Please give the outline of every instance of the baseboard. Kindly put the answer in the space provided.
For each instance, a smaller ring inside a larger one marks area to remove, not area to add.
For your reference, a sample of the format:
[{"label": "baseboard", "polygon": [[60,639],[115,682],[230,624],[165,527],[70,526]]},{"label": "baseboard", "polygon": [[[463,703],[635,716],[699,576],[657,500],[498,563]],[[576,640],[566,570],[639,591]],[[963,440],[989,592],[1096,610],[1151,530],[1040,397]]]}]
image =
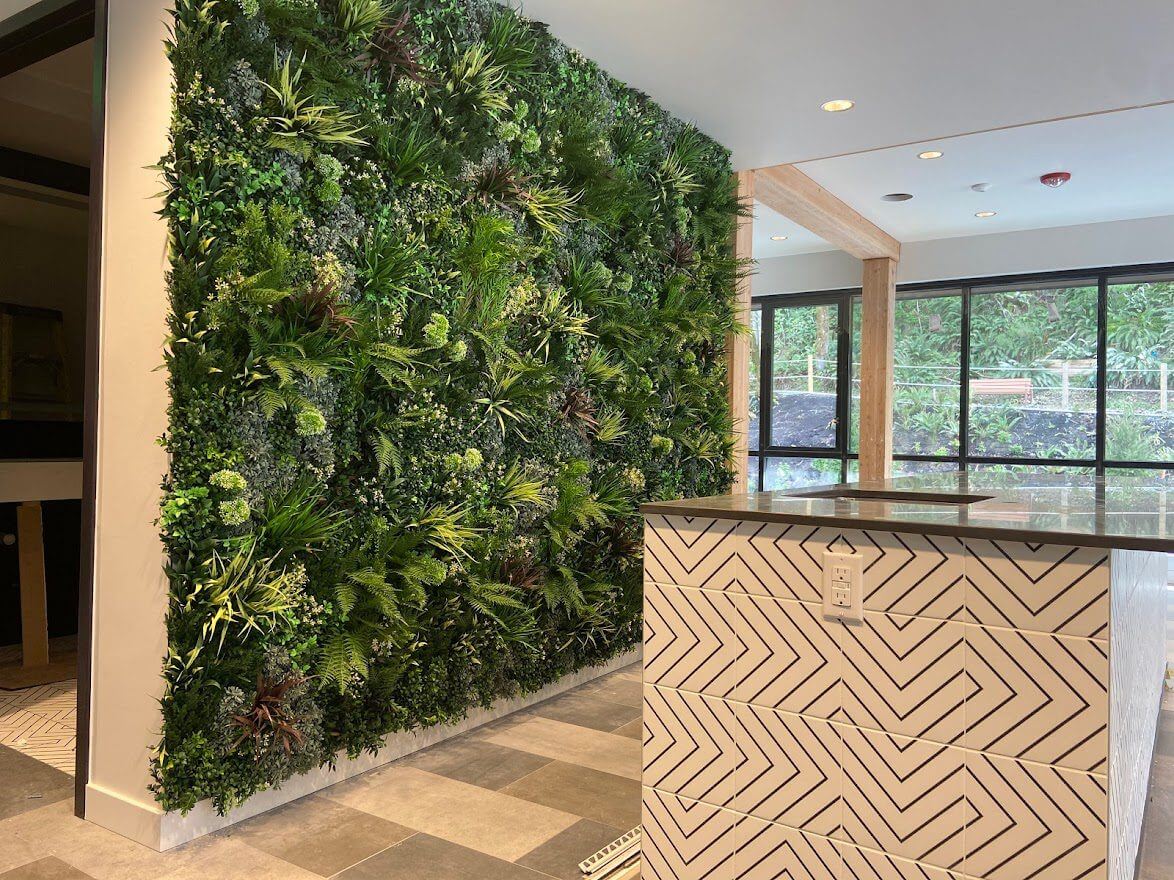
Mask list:
[{"label": "baseboard", "polygon": [[383,748],[376,755],[364,754],[352,760],[340,752],[334,768],[324,767],[286,781],[280,788],[260,792],[225,816],[218,815],[209,801],[202,801],[185,816],[177,812],[163,814],[156,804],[129,799],[90,783],[86,789],[86,819],[154,849],[164,851],[270,810],[377,767],[557,695],[565,691],[640,660],[641,651],[637,648],[606,663],[571,674],[534,693],[500,702],[488,709],[474,709],[460,723],[392,734],[385,739]]}]

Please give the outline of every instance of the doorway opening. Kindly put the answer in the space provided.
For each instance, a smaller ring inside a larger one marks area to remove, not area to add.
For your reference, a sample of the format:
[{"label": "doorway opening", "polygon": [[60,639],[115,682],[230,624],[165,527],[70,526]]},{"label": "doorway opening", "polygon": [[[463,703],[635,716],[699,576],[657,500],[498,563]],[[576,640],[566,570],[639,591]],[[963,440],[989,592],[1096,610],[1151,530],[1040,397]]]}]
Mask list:
[{"label": "doorway opening", "polygon": [[0,792],[0,818],[70,797],[85,780],[84,713],[88,666],[90,578],[87,563],[92,518],[86,512],[85,474],[92,452],[93,338],[97,218],[91,215],[91,170],[95,139],[95,15],[93,3],[67,3],[45,0],[0,23]]}]

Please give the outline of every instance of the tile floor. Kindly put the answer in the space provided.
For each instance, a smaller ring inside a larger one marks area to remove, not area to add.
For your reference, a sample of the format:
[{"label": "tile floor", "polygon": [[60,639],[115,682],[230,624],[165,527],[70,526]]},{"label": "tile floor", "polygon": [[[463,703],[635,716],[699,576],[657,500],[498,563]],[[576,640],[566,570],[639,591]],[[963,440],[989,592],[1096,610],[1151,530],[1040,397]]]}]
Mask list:
[{"label": "tile floor", "polygon": [[[157,853],[72,816],[71,779],[58,771],[38,764],[51,778],[30,778],[0,797],[0,880],[316,880],[383,880],[400,877],[431,880],[578,880],[577,863],[640,823],[641,682],[639,666],[630,666],[548,701],[258,817],[166,853]],[[9,782],[3,755],[10,754],[28,777],[36,762],[0,746],[0,777]]]},{"label": "tile floor", "polygon": [[74,773],[74,759],[76,736],[76,714],[77,692],[76,681],[71,680],[17,690],[0,690],[0,744],[51,766],[70,775]]}]

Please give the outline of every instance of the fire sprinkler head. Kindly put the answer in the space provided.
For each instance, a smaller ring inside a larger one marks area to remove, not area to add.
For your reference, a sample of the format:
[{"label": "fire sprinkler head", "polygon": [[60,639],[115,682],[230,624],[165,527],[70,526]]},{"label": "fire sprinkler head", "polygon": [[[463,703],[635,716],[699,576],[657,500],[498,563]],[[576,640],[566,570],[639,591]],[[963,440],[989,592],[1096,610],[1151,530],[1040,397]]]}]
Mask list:
[{"label": "fire sprinkler head", "polygon": [[1069,181],[1071,177],[1071,173],[1064,171],[1054,171],[1043,175],[1039,178],[1041,183],[1052,188],[1057,188],[1063,185]]}]

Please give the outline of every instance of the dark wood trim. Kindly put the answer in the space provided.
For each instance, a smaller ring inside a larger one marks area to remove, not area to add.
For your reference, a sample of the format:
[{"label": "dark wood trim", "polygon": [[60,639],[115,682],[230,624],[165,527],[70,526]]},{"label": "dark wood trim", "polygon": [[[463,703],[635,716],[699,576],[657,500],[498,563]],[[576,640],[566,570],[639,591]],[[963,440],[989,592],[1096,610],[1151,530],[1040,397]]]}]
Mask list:
[{"label": "dark wood trim", "polygon": [[90,716],[92,661],[92,635],[95,574],[97,456],[98,445],[100,314],[103,227],[102,222],[106,77],[108,9],[106,0],[95,0],[93,62],[94,78],[89,185],[90,198],[87,285],[83,458],[82,522],[78,624],[78,696],[75,765],[75,815],[85,819],[85,795],[89,778]]},{"label": "dark wood trim", "polygon": [[95,32],[95,0],[42,0],[0,23],[0,78],[91,38]]},{"label": "dark wood trim", "polygon": [[0,177],[81,195],[88,195],[90,184],[90,170],[83,166],[3,146],[0,146]]}]

